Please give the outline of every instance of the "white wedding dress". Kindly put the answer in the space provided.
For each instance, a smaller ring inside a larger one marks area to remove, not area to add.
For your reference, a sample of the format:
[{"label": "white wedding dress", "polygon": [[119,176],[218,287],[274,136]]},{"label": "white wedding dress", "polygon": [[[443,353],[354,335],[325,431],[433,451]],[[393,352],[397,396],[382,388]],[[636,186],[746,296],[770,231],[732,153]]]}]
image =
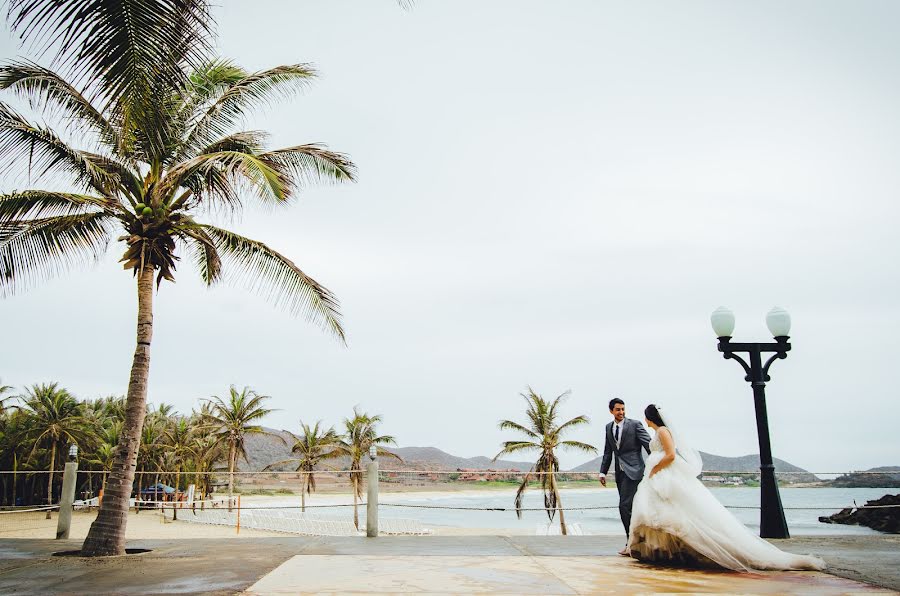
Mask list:
[{"label": "white wedding dress", "polygon": [[650,444],[651,453],[647,459],[645,473],[634,498],[628,547],[632,556],[642,561],[705,566],[711,563],[733,570],[779,570],[796,569],[819,570],[825,567],[824,561],[815,557],[791,554],[783,551],[755,535],[726,509],[694,475],[699,472],[680,456],[651,478],[649,473],[665,454],[658,432]]}]

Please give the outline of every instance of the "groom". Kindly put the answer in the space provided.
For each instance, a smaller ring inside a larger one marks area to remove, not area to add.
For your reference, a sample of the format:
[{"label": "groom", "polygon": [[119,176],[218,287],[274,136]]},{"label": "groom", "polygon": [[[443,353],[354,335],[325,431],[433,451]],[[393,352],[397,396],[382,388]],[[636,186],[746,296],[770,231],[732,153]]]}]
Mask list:
[{"label": "groom", "polygon": [[[613,457],[615,461],[615,479],[619,497],[619,513],[628,538],[631,519],[633,499],[644,473],[644,463],[641,450],[645,449],[649,453],[650,437],[641,422],[625,418],[625,405],[623,400],[614,397],[609,403],[609,409],[613,419],[606,427],[606,438],[604,452],[602,459],[600,483],[605,487],[606,479]],[[627,546],[618,554],[627,555]]]}]

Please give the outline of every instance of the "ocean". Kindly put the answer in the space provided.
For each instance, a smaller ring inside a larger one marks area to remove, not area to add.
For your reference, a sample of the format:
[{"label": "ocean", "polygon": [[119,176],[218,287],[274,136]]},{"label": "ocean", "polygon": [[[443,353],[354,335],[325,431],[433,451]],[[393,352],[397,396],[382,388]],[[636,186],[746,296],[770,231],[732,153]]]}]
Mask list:
[{"label": "ocean", "polygon": [[[515,490],[469,491],[459,494],[447,493],[441,496],[389,493],[382,493],[380,503],[452,507],[505,508],[509,511],[485,511],[381,507],[379,515],[386,518],[418,519],[424,526],[445,526],[463,528],[506,529],[532,534],[540,527],[549,524],[546,513],[539,511],[523,512],[521,521],[513,511]],[[862,535],[879,533],[864,527],[821,523],[817,517],[831,514],[855,503],[861,506],[868,500],[895,493],[898,489],[858,488],[781,488],[780,492],[790,532],[793,536],[810,535]],[[623,530],[617,508],[617,492],[614,488],[598,489],[583,488],[562,490],[561,496],[568,524],[578,523],[584,534],[622,534]],[[725,506],[759,507],[760,488],[738,487],[720,488],[715,486],[711,491]],[[759,532],[759,509],[729,509],[750,529]],[[542,507],[543,501],[540,490],[528,489],[522,506],[529,508]],[[578,511],[578,507],[593,507],[609,506],[614,508]],[[340,510],[319,508],[318,513],[330,515]],[[316,503],[315,494],[309,502]]]}]

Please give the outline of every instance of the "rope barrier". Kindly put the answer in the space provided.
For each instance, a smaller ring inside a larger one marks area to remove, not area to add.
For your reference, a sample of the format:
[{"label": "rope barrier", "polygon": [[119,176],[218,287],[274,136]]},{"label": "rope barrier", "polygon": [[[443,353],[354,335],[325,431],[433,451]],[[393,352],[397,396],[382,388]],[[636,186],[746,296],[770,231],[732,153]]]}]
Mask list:
[{"label": "rope barrier", "polygon": [[30,508],[6,510],[0,510],[0,514],[25,513],[51,510],[55,509],[59,509],[59,505],[53,505],[49,506],[43,506],[34,508]]},{"label": "rope barrier", "polygon": [[[385,507],[474,511],[505,512],[517,511],[516,507],[489,507],[455,506],[391,503],[380,502],[379,507]],[[783,507],[784,510],[837,510],[852,509],[857,510],[868,509],[899,508],[900,504],[896,505],[869,505],[821,506]],[[232,506],[230,510],[265,510],[302,509],[302,506],[266,506],[242,507]],[[564,507],[563,511],[581,511],[619,509],[617,504],[607,506],[573,507]],[[305,508],[330,508],[353,507],[353,504],[322,504],[318,505],[306,505]],[[163,510],[191,510],[195,508],[188,505],[180,507],[160,504],[156,509]],[[730,509],[740,509],[759,510],[760,506],[742,506],[724,505]],[[518,511],[547,511],[552,509],[541,507],[536,508],[519,508]],[[211,508],[219,511],[228,509],[227,504],[220,507]],[[366,502],[358,502],[357,506],[362,507],[366,506]]]},{"label": "rope barrier", "polygon": [[[476,469],[448,470],[420,470],[380,469],[379,474],[423,474],[434,475],[467,474],[498,475],[511,476],[515,475],[522,476],[526,475],[537,476],[553,474],[558,475],[589,476],[602,476],[599,472],[566,471],[550,472],[535,472],[511,470]],[[321,474],[354,474],[365,475],[365,470],[331,470],[300,471],[265,471],[233,472],[235,476],[298,475]],[[775,475],[882,475],[900,475],[899,471],[836,471],[828,472],[806,471],[776,471]],[[177,476],[184,478],[213,475],[227,476],[230,472],[220,470],[208,472],[174,472],[158,471],[136,472],[136,476]],[[760,471],[703,470],[701,474],[758,475]],[[0,474],[16,474],[21,475],[50,474],[50,470],[38,470],[20,471],[0,470]],[[102,474],[103,470],[91,470],[79,469],[78,474]],[[53,474],[60,474],[61,470],[55,470]]]}]

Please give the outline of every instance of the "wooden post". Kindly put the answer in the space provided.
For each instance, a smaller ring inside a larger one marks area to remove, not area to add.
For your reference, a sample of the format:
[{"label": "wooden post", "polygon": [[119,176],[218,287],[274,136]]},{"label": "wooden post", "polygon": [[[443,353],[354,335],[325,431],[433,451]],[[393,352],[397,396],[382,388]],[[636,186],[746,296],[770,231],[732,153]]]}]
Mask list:
[{"label": "wooden post", "polygon": [[237,499],[237,514],[236,529],[236,533],[239,534],[240,530],[240,526],[241,504],[241,496],[242,495],[238,494]]}]

